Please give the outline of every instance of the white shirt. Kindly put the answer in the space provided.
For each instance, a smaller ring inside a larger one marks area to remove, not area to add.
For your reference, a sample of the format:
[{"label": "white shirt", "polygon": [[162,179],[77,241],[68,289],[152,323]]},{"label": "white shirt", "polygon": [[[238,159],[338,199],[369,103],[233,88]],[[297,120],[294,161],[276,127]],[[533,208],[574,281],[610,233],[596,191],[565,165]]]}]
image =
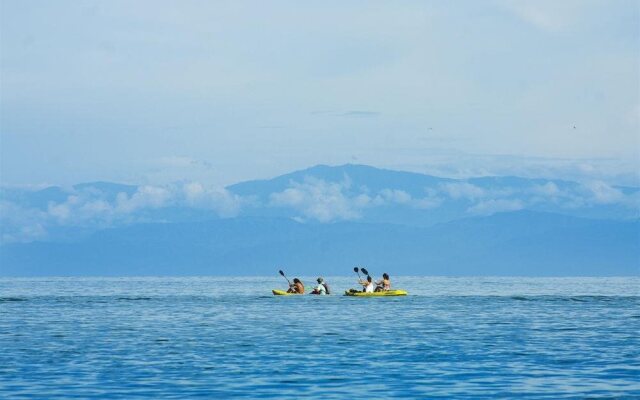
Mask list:
[{"label": "white shirt", "polygon": [[365,288],[365,293],[373,293],[374,291],[374,286],[373,282],[370,282]]},{"label": "white shirt", "polygon": [[319,285],[315,287],[315,291],[319,293],[318,294],[322,295],[326,295],[326,289],[324,285],[322,284],[317,284]]}]

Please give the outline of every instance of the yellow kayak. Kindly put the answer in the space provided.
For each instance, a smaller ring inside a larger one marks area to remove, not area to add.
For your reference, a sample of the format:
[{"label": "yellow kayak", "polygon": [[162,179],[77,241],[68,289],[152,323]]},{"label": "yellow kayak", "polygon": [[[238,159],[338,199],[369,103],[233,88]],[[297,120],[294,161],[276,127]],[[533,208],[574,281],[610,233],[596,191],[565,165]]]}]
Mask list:
[{"label": "yellow kayak", "polygon": [[290,293],[284,290],[279,290],[275,289],[271,291],[273,294],[278,296],[279,295],[285,296],[290,295],[300,295],[297,293]]},{"label": "yellow kayak", "polygon": [[408,293],[404,290],[390,290],[388,291],[384,291],[369,293],[358,291],[357,292],[345,291],[345,296],[368,297],[374,297],[397,296],[406,296]]}]

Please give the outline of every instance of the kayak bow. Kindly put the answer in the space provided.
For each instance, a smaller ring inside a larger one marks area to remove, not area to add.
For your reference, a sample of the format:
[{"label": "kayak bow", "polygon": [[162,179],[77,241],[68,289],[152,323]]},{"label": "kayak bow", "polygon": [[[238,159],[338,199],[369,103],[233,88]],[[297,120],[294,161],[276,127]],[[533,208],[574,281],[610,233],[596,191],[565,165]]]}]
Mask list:
[{"label": "kayak bow", "polygon": [[359,291],[353,292],[349,291],[345,291],[345,296],[366,297],[375,297],[398,296],[406,296],[408,293],[404,290],[387,290],[389,291],[384,291],[369,293]]},{"label": "kayak bow", "polygon": [[272,290],[273,295],[280,296],[295,295],[299,295],[299,293],[292,293],[286,292],[288,291],[273,289],[275,290]]}]

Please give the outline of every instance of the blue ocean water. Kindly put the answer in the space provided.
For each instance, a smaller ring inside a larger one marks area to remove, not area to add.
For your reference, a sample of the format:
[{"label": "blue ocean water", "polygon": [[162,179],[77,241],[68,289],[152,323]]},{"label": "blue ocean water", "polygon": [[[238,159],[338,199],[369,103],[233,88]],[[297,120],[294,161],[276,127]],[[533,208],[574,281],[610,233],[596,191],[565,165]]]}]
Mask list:
[{"label": "blue ocean water", "polygon": [[[553,398],[617,397],[640,398],[640,278],[481,278],[395,277],[393,286],[409,290],[410,296],[393,298],[356,298],[340,296],[272,296],[269,290],[287,286],[281,277],[223,278],[194,277],[186,278],[0,278],[0,398],[246,398],[500,398]],[[354,278],[327,278],[336,293],[354,285]],[[310,285],[312,277],[302,278]]]}]

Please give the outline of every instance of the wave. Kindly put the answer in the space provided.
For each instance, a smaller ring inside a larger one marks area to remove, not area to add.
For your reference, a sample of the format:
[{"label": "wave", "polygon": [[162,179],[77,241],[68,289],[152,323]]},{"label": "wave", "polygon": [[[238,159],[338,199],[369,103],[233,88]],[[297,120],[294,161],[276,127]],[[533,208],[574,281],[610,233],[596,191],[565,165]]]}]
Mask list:
[{"label": "wave", "polygon": [[13,302],[28,301],[28,299],[27,298],[15,297],[0,297],[0,303],[5,302]]}]

